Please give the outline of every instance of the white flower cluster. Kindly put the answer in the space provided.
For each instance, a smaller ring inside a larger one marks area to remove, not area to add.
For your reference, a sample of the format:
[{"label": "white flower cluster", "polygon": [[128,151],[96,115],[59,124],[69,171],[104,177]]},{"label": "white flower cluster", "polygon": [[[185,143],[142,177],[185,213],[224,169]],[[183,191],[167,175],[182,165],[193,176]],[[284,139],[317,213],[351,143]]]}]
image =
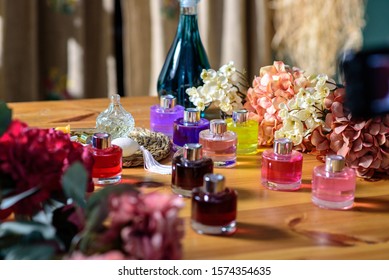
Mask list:
[{"label": "white flower cluster", "polygon": [[314,129],[324,124],[325,120],[324,121],[325,114],[324,101],[330,92],[330,87],[328,83],[328,75],[320,75],[308,77],[309,86],[300,88],[297,94],[285,104],[286,103],[279,104],[280,110],[278,116],[282,119],[283,123],[282,127],[275,132],[275,138],[288,138],[292,140],[295,146],[301,144],[304,138],[305,137],[311,134]]},{"label": "white flower cluster", "polygon": [[218,107],[224,112],[230,116],[234,110],[242,109],[242,99],[239,95],[239,74],[236,69],[233,62],[229,62],[228,64],[224,65],[217,71],[210,69],[209,70],[203,69],[201,75],[204,85],[199,87],[193,87],[186,90],[186,92],[189,96],[189,100],[200,110],[203,111],[210,103],[214,103]]}]

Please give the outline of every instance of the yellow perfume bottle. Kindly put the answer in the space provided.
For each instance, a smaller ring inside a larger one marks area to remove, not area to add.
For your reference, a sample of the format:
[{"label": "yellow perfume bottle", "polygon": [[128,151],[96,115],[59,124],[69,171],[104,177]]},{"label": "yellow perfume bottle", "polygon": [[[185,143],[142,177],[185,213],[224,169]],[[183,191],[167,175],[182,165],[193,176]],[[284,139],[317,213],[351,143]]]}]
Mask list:
[{"label": "yellow perfume bottle", "polygon": [[234,111],[231,118],[227,119],[228,130],[235,132],[237,135],[238,140],[237,149],[237,154],[256,154],[258,151],[258,122],[253,120],[248,119],[249,112],[243,108],[242,110],[238,110]]}]

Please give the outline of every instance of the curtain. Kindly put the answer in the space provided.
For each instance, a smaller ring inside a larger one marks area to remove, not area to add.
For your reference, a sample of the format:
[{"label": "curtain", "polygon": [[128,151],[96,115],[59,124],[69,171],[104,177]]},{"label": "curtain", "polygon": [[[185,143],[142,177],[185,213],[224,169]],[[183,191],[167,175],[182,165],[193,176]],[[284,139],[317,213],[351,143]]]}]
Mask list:
[{"label": "curtain", "polygon": [[[238,69],[246,71],[250,81],[258,73],[261,66],[271,64],[273,59],[271,47],[271,42],[273,34],[271,11],[268,4],[269,0],[201,0],[198,5],[198,17],[200,34],[212,68],[216,69],[232,60]],[[157,82],[158,76],[176,32],[179,15],[179,2],[175,0],[122,0],[123,11],[125,83],[126,95],[130,96],[145,95],[157,95]]]},{"label": "curtain", "polygon": [[0,0],[0,98],[8,102],[53,99],[104,97],[116,90],[115,58],[113,50],[113,16],[114,0],[6,0]]}]

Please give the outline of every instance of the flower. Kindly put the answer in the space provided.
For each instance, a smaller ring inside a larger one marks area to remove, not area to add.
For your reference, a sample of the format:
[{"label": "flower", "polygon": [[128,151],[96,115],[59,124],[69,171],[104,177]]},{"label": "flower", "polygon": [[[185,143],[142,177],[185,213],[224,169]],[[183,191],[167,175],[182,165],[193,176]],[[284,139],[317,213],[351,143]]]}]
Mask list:
[{"label": "flower", "polygon": [[[64,198],[62,187],[61,178],[70,165],[77,161],[81,162],[90,174],[93,163],[92,157],[87,150],[80,144],[71,141],[69,135],[53,129],[48,129],[30,128],[25,123],[15,120],[10,123],[8,128],[4,134],[0,137],[0,177],[9,179],[11,187],[10,191],[13,195],[22,193],[29,189],[38,188],[36,192],[14,205],[13,209],[16,214],[27,215],[32,215],[43,209],[44,203],[52,197],[60,198]],[[88,183],[88,191],[93,191],[93,184],[91,176],[89,176]]]},{"label": "flower", "polygon": [[203,111],[212,103],[216,105],[223,112],[228,115],[231,115],[234,110],[242,109],[245,97],[244,83],[245,81],[244,75],[237,71],[233,62],[229,62],[228,64],[221,66],[218,71],[211,69],[202,69],[201,78],[204,82],[203,86],[197,87],[192,87],[186,90],[190,100],[199,110]]}]

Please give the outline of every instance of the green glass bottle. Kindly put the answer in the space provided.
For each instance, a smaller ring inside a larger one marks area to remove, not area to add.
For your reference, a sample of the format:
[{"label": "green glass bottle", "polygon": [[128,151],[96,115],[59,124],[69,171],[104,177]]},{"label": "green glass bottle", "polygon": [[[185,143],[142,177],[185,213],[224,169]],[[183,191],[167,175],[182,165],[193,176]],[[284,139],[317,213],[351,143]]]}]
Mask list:
[{"label": "green glass bottle", "polygon": [[258,151],[258,122],[253,120],[248,119],[249,112],[243,108],[242,110],[238,110],[234,111],[231,118],[227,119],[228,130],[235,132],[237,135],[238,140],[237,149],[237,154],[256,154]]},{"label": "green glass bottle", "polygon": [[210,67],[207,56],[200,37],[197,19],[197,4],[199,0],[180,0],[180,16],[177,31],[173,42],[159,76],[157,86],[158,93],[159,97],[168,94],[175,96],[177,100],[177,104],[184,106],[186,108],[195,107],[189,100],[189,96],[185,93],[187,88],[201,86],[203,83],[200,75],[203,69],[209,69]]}]

